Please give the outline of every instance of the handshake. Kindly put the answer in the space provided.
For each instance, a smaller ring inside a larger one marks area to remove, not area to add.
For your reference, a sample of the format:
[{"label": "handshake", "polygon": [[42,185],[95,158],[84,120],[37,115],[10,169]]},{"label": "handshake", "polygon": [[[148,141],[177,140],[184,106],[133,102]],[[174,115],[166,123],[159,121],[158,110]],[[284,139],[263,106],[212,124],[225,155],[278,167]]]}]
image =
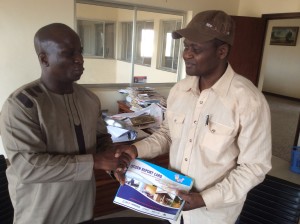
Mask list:
[{"label": "handshake", "polygon": [[123,185],[125,182],[125,175],[124,175],[131,161],[137,157],[138,155],[137,148],[133,145],[119,145],[112,149],[107,149],[109,150],[102,151],[93,155],[94,161],[94,170],[98,170],[100,169],[108,171],[113,172],[114,177]]}]

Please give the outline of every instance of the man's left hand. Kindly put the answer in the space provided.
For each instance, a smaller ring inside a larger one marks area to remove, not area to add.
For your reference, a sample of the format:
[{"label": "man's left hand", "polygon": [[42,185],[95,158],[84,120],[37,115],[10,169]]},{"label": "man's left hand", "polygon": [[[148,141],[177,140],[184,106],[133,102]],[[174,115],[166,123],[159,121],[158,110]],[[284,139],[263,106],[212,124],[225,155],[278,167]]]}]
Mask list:
[{"label": "man's left hand", "polygon": [[[129,158],[130,156],[130,160],[129,162],[134,159],[138,156],[137,148],[133,145],[118,145],[117,147],[116,145],[116,150],[115,157],[118,158],[123,155],[126,154]],[[115,178],[119,181],[121,185],[124,185],[125,183],[125,172],[123,172],[119,170],[115,170],[114,174]]]},{"label": "man's left hand", "polygon": [[191,192],[187,193],[182,191],[179,191],[178,194],[178,196],[184,200],[185,200],[185,205],[184,203],[183,211],[186,211],[198,208],[205,206],[205,203],[200,193],[196,192]]}]

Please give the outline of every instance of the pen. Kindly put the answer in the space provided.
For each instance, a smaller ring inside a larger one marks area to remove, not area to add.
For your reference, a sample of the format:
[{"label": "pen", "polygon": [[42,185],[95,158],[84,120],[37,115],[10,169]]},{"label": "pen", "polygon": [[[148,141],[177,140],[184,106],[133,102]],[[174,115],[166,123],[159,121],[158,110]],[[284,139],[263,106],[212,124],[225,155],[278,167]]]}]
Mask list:
[{"label": "pen", "polygon": [[205,127],[206,126],[209,124],[209,115],[206,115]]}]

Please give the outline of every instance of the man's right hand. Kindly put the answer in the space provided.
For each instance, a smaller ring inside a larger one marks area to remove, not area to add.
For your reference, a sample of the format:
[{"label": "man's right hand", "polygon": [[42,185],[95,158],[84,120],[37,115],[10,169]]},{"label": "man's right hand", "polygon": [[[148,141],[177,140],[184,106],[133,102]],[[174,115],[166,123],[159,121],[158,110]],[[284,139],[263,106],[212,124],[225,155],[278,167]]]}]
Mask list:
[{"label": "man's right hand", "polygon": [[[128,154],[126,155],[130,156],[131,160],[136,159],[138,155],[137,148],[133,145],[118,145],[120,146],[116,146],[116,150],[115,157],[118,158],[124,154]],[[124,185],[125,183],[125,173],[121,171],[117,170],[114,173],[115,178],[119,181],[121,185]]]},{"label": "man's right hand", "polygon": [[125,153],[121,153],[118,157],[115,156],[116,152],[116,150],[115,149],[112,149],[108,150],[102,151],[93,155],[94,161],[94,169],[96,170],[100,169],[105,170],[111,170],[120,172],[124,173],[129,165],[132,159],[130,155]]},{"label": "man's right hand", "polygon": [[135,145],[118,145],[117,147],[116,145],[116,150],[115,157],[117,158],[121,156],[123,154],[121,153],[126,153],[130,156],[132,160],[138,157],[138,154],[137,149]]}]

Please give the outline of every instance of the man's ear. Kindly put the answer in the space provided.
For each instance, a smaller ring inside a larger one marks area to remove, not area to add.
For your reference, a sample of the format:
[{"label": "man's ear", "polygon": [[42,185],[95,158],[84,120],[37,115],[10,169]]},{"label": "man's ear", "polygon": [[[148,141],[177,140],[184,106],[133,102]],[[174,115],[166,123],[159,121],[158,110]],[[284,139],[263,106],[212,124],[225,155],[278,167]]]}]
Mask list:
[{"label": "man's ear", "polygon": [[49,66],[48,57],[46,53],[40,53],[38,56],[40,63],[42,66],[47,67]]},{"label": "man's ear", "polygon": [[218,55],[220,59],[223,59],[227,57],[229,53],[229,45],[227,44],[223,44],[219,46],[218,49]]}]

